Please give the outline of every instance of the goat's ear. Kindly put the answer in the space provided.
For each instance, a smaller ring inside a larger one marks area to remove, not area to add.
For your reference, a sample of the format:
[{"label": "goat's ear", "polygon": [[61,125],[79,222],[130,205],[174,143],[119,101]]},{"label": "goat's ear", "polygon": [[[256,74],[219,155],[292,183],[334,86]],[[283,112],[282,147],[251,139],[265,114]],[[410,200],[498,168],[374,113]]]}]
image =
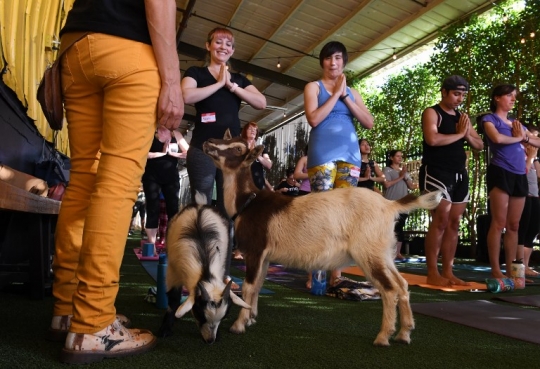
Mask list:
[{"label": "goat's ear", "polygon": [[232,136],[229,129],[227,129],[224,135],[223,139],[226,140],[231,140],[232,138]]},{"label": "goat's ear", "polygon": [[179,306],[175,314],[175,318],[180,318],[184,315],[189,311],[191,310],[194,304],[195,296],[192,294],[190,294],[187,299],[183,304]]},{"label": "goat's ear", "polygon": [[252,149],[246,157],[245,162],[250,165],[253,162],[261,155],[264,149],[264,147],[263,145],[259,145]]},{"label": "goat's ear", "polygon": [[251,306],[248,304],[241,298],[234,293],[235,292],[230,291],[230,297],[233,303],[243,308],[247,309],[251,309]]}]

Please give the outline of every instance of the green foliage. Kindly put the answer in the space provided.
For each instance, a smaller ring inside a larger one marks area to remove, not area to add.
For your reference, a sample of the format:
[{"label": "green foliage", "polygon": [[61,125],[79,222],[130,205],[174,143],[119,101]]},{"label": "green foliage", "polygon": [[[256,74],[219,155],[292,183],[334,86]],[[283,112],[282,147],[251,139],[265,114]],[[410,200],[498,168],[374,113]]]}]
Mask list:
[{"label": "green foliage", "polygon": [[373,156],[377,158],[384,157],[387,151],[398,149],[402,150],[406,153],[416,153],[420,152],[422,137],[420,117],[423,110],[427,107],[435,104],[440,95],[437,86],[438,82],[426,67],[422,66],[412,69],[405,69],[399,74],[392,76],[377,90],[365,93],[366,83],[359,82],[355,87],[362,91],[365,102],[375,119],[375,127],[369,131],[363,130],[359,132],[359,137],[366,137],[371,144]]},{"label": "green foliage", "polygon": [[[359,130],[359,137],[366,137],[372,144],[374,157],[379,163],[389,149],[400,149],[409,155],[421,152],[422,133],[420,119],[423,110],[440,100],[440,84],[445,77],[455,74],[461,75],[469,81],[471,88],[462,110],[473,118],[489,110],[490,92],[499,83],[510,83],[516,85],[520,92],[514,114],[524,123],[537,123],[540,109],[540,80],[538,73],[540,60],[538,20],[540,16],[540,0],[509,0],[500,2],[489,14],[472,17],[440,34],[435,47],[435,52],[428,63],[403,70],[391,76],[379,87],[374,87],[369,78],[359,81],[349,77],[349,82],[360,91],[368,108],[375,117],[375,126],[371,131]],[[462,233],[474,243],[475,235],[475,220],[477,215],[485,212],[487,205],[485,183],[486,151],[479,153],[472,153],[469,160],[470,188],[471,198],[462,227]],[[424,219],[411,219],[410,224],[426,224]]]}]

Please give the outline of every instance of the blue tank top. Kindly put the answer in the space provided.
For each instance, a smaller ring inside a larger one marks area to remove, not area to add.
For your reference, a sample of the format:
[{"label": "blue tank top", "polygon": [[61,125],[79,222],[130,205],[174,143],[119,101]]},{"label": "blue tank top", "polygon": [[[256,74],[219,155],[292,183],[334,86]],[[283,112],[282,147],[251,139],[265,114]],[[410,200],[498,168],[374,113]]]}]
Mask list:
[{"label": "blue tank top", "polygon": [[[343,161],[360,167],[361,163],[361,159],[356,130],[353,120],[353,116],[344,102],[340,100],[338,100],[329,115],[318,125],[310,130],[308,161],[307,166],[309,168],[335,161]],[[330,95],[323,85],[321,81],[317,81],[319,86],[318,105],[319,107],[325,103],[330,97]],[[347,91],[350,97],[354,102],[354,98],[348,86]]]}]

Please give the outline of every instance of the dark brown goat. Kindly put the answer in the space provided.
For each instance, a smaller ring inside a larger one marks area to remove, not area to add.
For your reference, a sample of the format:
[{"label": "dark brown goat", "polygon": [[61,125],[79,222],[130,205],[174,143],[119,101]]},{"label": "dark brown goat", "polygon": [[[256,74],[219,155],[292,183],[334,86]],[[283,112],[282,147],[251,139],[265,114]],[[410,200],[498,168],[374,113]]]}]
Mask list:
[{"label": "dark brown goat", "polygon": [[375,345],[387,346],[395,330],[396,320],[396,304],[400,313],[400,330],[394,340],[410,344],[410,335],[414,322],[409,302],[408,286],[395,267],[393,257],[395,243],[394,226],[397,215],[419,208],[432,209],[438,205],[442,196],[439,192],[431,193],[418,197],[411,195],[397,201],[390,201],[370,190],[359,188],[338,189],[295,198],[265,190],[259,191],[253,184],[250,165],[263,151],[263,146],[258,146],[251,150],[241,138],[231,138],[228,130],[223,140],[212,139],[204,143],[204,152],[212,158],[216,166],[223,171],[225,207],[228,215],[235,220],[235,231],[238,248],[245,254],[246,276],[242,291],[244,300],[252,309],[242,309],[231,329],[232,333],[244,333],[246,327],[254,323],[258,312],[258,295],[267,272],[269,262],[276,262],[287,266],[310,270],[324,269],[328,270],[341,268],[355,262],[380,291],[383,305],[383,317],[381,329],[374,341]]}]

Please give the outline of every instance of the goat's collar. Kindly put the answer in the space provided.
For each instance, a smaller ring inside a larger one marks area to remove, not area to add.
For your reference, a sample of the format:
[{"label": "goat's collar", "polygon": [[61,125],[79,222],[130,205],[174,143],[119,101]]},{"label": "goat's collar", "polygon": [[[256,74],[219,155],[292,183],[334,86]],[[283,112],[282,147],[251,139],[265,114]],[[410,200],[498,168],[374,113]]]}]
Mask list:
[{"label": "goat's collar", "polygon": [[244,204],[238,209],[237,213],[232,216],[231,218],[234,223],[235,220],[240,214],[251,202],[256,196],[256,192],[252,192]]}]

